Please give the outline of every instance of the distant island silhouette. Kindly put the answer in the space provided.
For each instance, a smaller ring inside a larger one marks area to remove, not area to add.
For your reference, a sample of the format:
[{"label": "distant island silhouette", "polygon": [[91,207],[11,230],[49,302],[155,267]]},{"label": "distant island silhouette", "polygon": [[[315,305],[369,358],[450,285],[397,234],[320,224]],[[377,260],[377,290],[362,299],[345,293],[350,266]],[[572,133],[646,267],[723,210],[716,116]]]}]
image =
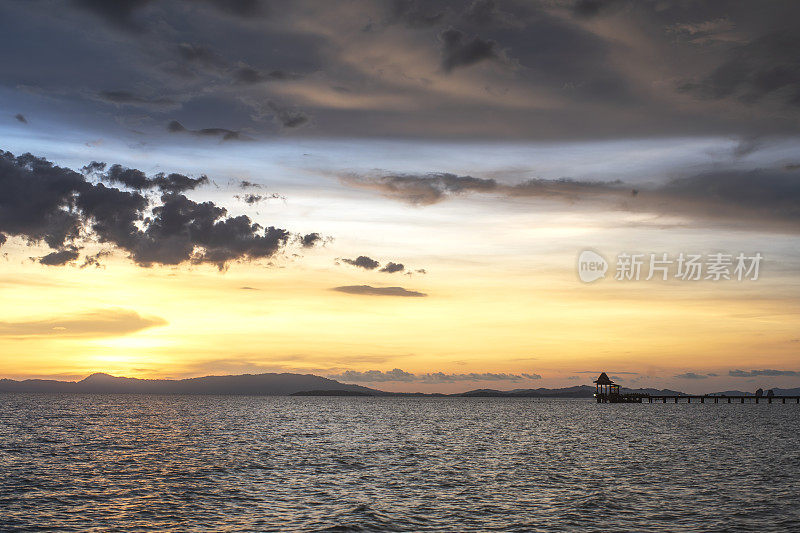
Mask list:
[{"label": "distant island silhouette", "polygon": [[349,390],[340,390],[334,389],[332,390],[317,390],[303,391],[292,393],[291,396],[374,396],[374,394],[366,393],[368,392]]},{"label": "distant island silhouette", "polygon": [[[95,373],[77,382],[39,379],[14,380],[10,379],[0,379],[0,392],[89,393],[150,394],[219,395],[251,395],[342,396],[417,396],[440,397],[500,397],[591,398],[595,391],[594,387],[585,385],[556,388],[516,389],[503,391],[492,389],[477,389],[453,394],[412,392],[403,393],[389,392],[358,385],[345,383],[313,374],[275,373],[210,376],[181,379],[144,379],[114,376],[104,373]],[[679,391],[649,388],[631,389],[622,388],[622,392],[655,395],[686,395]],[[775,389],[774,395],[785,395],[800,394],[800,389]],[[725,391],[710,394],[717,395],[754,395],[743,391]]]},{"label": "distant island silhouette", "polygon": [[308,374],[278,373],[210,376],[175,380],[169,379],[144,379],[112,376],[105,373],[95,373],[78,382],[34,379],[20,380],[0,379],[0,392],[13,392],[112,393],[225,395],[289,395],[300,391],[323,390],[356,391],[372,395],[378,394],[382,392],[358,385],[346,384],[319,376]]}]

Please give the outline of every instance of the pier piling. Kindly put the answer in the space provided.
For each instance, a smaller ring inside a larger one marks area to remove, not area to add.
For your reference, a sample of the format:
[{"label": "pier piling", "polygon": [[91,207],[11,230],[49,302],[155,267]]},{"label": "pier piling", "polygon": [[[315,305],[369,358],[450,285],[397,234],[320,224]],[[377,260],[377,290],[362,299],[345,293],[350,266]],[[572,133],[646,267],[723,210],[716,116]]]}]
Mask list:
[{"label": "pier piling", "polygon": [[[685,399],[687,403],[692,403],[692,400],[699,400],[703,405],[708,398],[710,402],[713,397],[713,404],[723,403],[721,399],[725,399],[729,405],[734,400],[738,400],[740,404],[751,403],[759,403],[760,399],[766,398],[769,404],[773,403],[773,397],[777,401],[779,398],[782,404],[786,404],[788,400],[795,400],[796,404],[800,404],[800,396],[783,396],[761,397],[750,395],[738,395],[732,396],[722,395],[718,396],[704,395],[662,395],[641,395],[625,400],[627,404],[632,402],[641,403],[646,399],[648,403],[658,403],[659,399],[664,404],[670,400],[677,404],[680,400]],[[611,399],[611,403],[621,403],[622,400],[617,400]],[[603,401],[610,401],[605,399]]]}]

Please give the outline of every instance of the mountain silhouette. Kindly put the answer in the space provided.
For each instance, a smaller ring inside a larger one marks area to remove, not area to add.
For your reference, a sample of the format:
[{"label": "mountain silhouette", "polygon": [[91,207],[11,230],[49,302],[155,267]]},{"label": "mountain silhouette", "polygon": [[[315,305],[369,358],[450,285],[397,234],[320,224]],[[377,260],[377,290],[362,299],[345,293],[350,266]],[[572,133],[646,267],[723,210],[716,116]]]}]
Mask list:
[{"label": "mountain silhouette", "polygon": [[[451,394],[411,392],[387,392],[358,385],[342,383],[332,379],[311,374],[279,373],[209,376],[181,379],[144,379],[114,376],[104,373],[94,373],[78,382],[37,379],[16,380],[0,378],[0,392],[99,393],[146,394],[245,395],[350,396],[414,396],[437,397],[522,397],[591,398],[596,387],[585,385],[560,388],[515,389],[511,390],[479,389]],[[685,395],[681,392],[664,389],[623,389],[622,392],[656,395]],[[788,394],[791,390],[775,389],[775,395]]]},{"label": "mountain silhouette", "polygon": [[80,381],[74,382],[34,379],[22,380],[0,379],[0,392],[63,392],[86,393],[113,393],[227,395],[287,395],[299,392],[317,390],[334,390],[360,392],[372,395],[386,394],[381,391],[357,385],[346,384],[330,379],[310,374],[275,373],[211,376],[174,380],[168,379],[144,379],[112,376],[104,373],[94,373]]}]

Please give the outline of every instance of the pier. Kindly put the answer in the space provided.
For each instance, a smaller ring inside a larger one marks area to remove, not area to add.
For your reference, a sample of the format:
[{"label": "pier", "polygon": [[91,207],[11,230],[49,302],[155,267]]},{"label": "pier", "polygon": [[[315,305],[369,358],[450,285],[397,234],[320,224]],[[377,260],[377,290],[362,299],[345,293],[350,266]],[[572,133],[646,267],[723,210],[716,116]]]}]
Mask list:
[{"label": "pier", "polygon": [[692,403],[693,399],[697,403],[755,403],[765,402],[770,404],[774,402],[783,404],[790,403],[800,404],[800,396],[774,396],[770,390],[768,395],[763,395],[760,388],[755,395],[657,395],[630,393],[621,393],[619,385],[614,383],[604,371],[594,382],[596,386],[595,396],[597,403],[681,403]]},{"label": "pier", "polygon": [[764,403],[795,403],[800,404],[800,396],[754,396],[750,395],[744,396],[740,395],[736,396],[700,395],[644,395],[641,400],[647,400],[648,403],[678,403],[686,400],[682,403],[692,403],[693,399],[696,403],[757,403],[761,402]]}]

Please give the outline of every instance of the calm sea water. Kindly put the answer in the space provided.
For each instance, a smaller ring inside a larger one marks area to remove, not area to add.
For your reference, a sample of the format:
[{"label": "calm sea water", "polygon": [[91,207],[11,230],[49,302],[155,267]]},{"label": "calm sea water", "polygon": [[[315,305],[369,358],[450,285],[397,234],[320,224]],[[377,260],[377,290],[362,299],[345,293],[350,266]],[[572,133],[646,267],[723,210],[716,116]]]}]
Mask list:
[{"label": "calm sea water", "polygon": [[333,398],[0,394],[0,531],[62,530],[86,531],[800,531],[800,406],[793,404],[670,404],[598,405],[585,400]]}]

